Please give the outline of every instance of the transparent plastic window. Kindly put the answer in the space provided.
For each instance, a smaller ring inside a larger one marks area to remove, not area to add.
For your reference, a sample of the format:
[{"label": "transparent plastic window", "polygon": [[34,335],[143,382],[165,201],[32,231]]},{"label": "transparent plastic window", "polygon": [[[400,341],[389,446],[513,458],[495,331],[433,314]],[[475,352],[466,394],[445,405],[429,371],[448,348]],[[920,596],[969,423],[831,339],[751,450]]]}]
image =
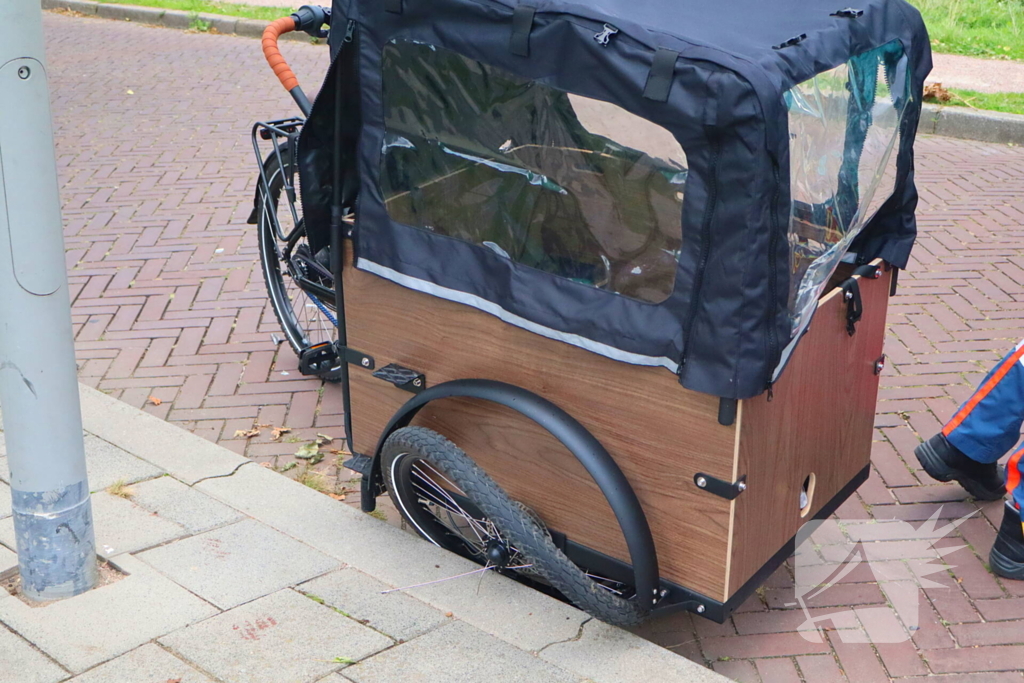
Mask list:
[{"label": "transparent plastic window", "polygon": [[808,324],[827,283],[859,233],[894,191],[900,125],[909,97],[908,61],[899,42],[895,41],[865,53],[790,90],[785,96],[789,111],[792,214],[789,229],[791,275],[789,308],[792,317],[793,341],[784,354],[784,360]]},{"label": "transparent plastic window", "polygon": [[381,187],[389,215],[394,221],[476,244],[514,262],[613,293],[652,303],[664,301],[673,291],[682,239],[681,212],[687,174],[686,156],[677,140],[666,130],[615,105],[567,93],[484,64],[442,48],[409,41],[393,41],[383,51],[384,107],[386,134],[382,152]]}]

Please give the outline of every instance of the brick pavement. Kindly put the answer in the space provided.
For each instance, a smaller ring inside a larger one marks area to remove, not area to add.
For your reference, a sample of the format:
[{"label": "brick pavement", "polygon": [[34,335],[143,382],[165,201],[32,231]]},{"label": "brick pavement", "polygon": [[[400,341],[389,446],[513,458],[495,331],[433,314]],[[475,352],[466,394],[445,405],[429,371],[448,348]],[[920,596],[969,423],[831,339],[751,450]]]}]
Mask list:
[{"label": "brick pavement", "polygon": [[[340,436],[340,398],[332,386],[298,376],[294,355],[270,341],[277,324],[264,295],[253,228],[245,224],[255,182],[248,132],[253,120],[293,113],[293,106],[262,63],[257,41],[48,14],[46,27],[81,378],[84,382],[256,460],[286,469],[298,444],[319,433]],[[955,485],[935,485],[919,472],[911,451],[920,438],[934,433],[987,370],[1024,332],[1024,151],[1010,147],[933,138],[919,142],[922,234],[911,270],[901,274],[900,293],[892,302],[886,350],[889,357],[877,418],[872,477],[838,513],[844,521],[888,519],[925,520],[945,502],[943,517],[959,516],[976,508]],[[793,597],[792,568],[784,567],[724,626],[682,615],[655,622],[643,631],[650,638],[743,682],[932,680],[950,683],[1024,681],[1024,584],[996,580],[984,566],[1001,510],[994,502],[959,529],[969,546],[948,558],[954,568],[925,593],[920,628],[909,643],[873,646],[845,643],[832,632],[827,643],[812,644],[795,632],[804,615],[783,605]],[[315,46],[288,45],[288,57],[309,92],[326,68],[326,51]],[[885,600],[870,576],[853,574],[837,600],[865,607]],[[251,440],[235,435],[256,425],[289,426],[295,431],[275,443],[267,426]],[[332,487],[338,471],[332,456],[317,466]],[[287,471],[291,477],[304,471],[302,464]]]}]

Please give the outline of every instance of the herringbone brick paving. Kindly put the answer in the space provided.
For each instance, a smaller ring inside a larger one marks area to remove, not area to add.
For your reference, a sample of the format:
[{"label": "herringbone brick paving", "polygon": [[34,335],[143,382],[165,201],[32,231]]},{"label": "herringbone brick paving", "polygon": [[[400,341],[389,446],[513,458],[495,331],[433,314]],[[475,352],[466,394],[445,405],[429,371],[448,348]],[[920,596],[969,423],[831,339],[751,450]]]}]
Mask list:
[{"label": "herringbone brick paving", "polygon": [[[235,37],[194,34],[109,21],[48,14],[46,29],[81,380],[260,462],[286,469],[298,444],[319,432],[340,437],[341,405],[335,387],[300,377],[292,352],[270,340],[277,327],[262,286],[254,230],[244,223],[251,207],[255,171],[248,134],[254,120],[292,114],[295,108],[263,65],[257,41]],[[942,505],[942,517],[955,518],[978,508],[956,485],[936,485],[921,473],[911,451],[920,438],[935,433],[984,374],[1024,333],[1024,150],[1006,146],[927,138],[919,141],[920,239],[911,269],[901,274],[899,295],[892,301],[871,478],[838,513],[843,521],[882,519],[925,520]],[[920,628],[906,644],[850,645],[830,632],[828,642],[815,645],[796,632],[804,613],[784,606],[793,600],[793,571],[785,566],[723,626],[681,614],[645,627],[646,636],[740,681],[942,681],[947,683],[1024,681],[1024,583],[1004,582],[989,574],[985,562],[1002,510],[993,502],[959,529],[966,546],[948,558],[953,568],[925,593]],[[820,607],[880,604],[884,598],[870,575],[854,573]],[[323,47],[288,44],[287,55],[309,92],[327,68]],[[276,442],[266,426],[252,439],[235,435],[258,425],[289,426],[295,431]],[[332,487],[338,472],[333,456],[316,466]],[[869,611],[859,610],[848,628],[871,628]]]}]

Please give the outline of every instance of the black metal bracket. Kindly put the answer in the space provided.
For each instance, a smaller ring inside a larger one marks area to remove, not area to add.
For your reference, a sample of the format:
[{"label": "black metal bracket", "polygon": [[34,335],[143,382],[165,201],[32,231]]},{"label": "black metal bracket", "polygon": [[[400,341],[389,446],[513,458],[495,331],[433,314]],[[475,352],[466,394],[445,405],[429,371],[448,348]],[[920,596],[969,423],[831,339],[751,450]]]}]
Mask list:
[{"label": "black metal bracket", "polygon": [[367,354],[360,352],[349,347],[343,347],[339,346],[340,353],[338,355],[342,356],[348,364],[358,366],[372,371],[375,367],[375,361],[373,357]]},{"label": "black metal bracket", "polygon": [[720,398],[718,417],[719,425],[726,426],[730,426],[734,424],[737,416],[738,406],[738,399]]},{"label": "black metal bracket", "polygon": [[347,460],[343,463],[343,467],[354,471],[360,474],[364,477],[368,477],[371,471],[373,461],[371,457],[354,453],[351,458]]},{"label": "black metal bracket", "polygon": [[732,483],[711,476],[703,473],[698,473],[694,475],[694,482],[697,487],[719,497],[729,500],[733,500],[739,496],[747,488],[746,479],[746,475],[741,476],[736,482]]},{"label": "black metal bracket", "polygon": [[416,371],[393,363],[391,363],[373,372],[373,376],[386,381],[392,384],[396,387],[414,393],[420,393],[426,386],[425,375]]}]

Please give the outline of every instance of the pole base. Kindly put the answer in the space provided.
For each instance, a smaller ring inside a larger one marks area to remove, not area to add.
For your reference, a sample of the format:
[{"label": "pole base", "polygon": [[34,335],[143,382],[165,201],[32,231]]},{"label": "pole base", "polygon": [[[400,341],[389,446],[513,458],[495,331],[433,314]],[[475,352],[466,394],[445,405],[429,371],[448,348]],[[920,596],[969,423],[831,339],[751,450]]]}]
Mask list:
[{"label": "pole base", "polygon": [[85,481],[58,490],[42,492],[25,492],[12,489],[13,517],[19,561],[22,594],[28,599],[34,601],[50,601],[74,596],[94,588],[98,578],[93,522],[89,495]]}]

